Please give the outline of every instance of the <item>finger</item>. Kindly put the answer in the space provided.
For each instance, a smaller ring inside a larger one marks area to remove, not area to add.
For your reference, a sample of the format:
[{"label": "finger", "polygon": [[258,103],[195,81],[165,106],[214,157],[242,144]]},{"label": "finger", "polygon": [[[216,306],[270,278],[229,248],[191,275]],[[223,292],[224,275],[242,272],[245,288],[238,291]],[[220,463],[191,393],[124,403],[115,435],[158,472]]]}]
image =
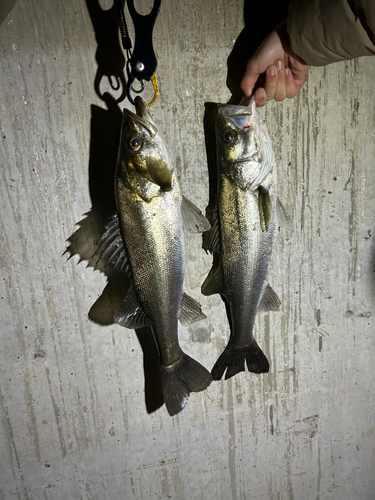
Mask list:
[{"label": "finger", "polygon": [[296,86],[293,75],[290,69],[286,67],[285,72],[285,77],[286,97],[289,98],[293,98],[298,92],[299,88]]},{"label": "finger", "polygon": [[281,101],[285,100],[286,96],[285,75],[285,68],[284,61],[280,60],[277,60],[275,64],[276,64],[277,72],[277,86],[275,94],[275,100],[277,101]]},{"label": "finger", "polygon": [[257,106],[260,107],[264,106],[267,102],[267,95],[265,89],[261,87],[257,88],[254,95]]},{"label": "finger", "polygon": [[272,65],[267,68],[266,73],[266,79],[264,87],[265,91],[267,95],[267,100],[269,101],[273,99],[274,99],[276,91],[277,85],[277,71],[275,66],[273,65]]}]

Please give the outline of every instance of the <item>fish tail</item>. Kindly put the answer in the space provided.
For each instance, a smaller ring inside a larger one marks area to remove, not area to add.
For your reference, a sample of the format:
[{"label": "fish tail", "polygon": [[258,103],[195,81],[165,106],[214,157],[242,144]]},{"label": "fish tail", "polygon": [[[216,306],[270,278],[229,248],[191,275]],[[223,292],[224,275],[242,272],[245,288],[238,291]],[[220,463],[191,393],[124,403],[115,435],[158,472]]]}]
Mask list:
[{"label": "fish tail", "polygon": [[169,414],[172,416],[177,414],[186,406],[190,392],[197,392],[205,390],[210,384],[212,380],[212,376],[209,371],[196,361],[184,353],[182,353],[182,356],[178,362],[169,367],[161,366],[162,389],[165,403]]},{"label": "fish tail", "polygon": [[240,372],[245,371],[245,360],[249,371],[256,373],[267,373],[269,370],[269,363],[265,355],[254,339],[252,343],[245,347],[232,347],[229,343],[215,364],[211,372],[214,380],[220,380],[226,371],[225,379],[228,379]]}]

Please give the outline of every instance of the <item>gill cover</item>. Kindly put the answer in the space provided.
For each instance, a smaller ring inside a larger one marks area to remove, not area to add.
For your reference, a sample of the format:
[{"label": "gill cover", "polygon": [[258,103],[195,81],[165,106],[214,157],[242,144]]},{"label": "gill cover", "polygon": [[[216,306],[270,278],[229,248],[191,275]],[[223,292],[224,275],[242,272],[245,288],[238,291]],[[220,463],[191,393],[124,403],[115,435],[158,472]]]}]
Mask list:
[{"label": "gill cover", "polygon": [[172,174],[170,166],[169,156],[162,139],[142,99],[139,96],[136,100],[136,114],[127,109],[123,109],[123,117],[120,146],[117,167],[117,178],[122,180],[123,184],[132,190],[145,201],[150,201],[153,197],[157,196],[162,192],[171,190],[172,184]]}]

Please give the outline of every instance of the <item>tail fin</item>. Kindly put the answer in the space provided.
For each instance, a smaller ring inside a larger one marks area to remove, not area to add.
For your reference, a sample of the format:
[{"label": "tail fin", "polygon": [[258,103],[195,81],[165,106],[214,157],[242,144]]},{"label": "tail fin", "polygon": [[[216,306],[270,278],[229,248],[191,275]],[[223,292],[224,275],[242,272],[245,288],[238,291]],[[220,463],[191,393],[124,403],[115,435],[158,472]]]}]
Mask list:
[{"label": "tail fin", "polygon": [[220,380],[226,370],[225,379],[228,379],[240,372],[245,371],[245,359],[249,371],[256,373],[267,373],[269,370],[269,363],[265,355],[254,339],[252,344],[245,347],[232,347],[229,343],[215,364],[211,372],[214,380]]},{"label": "tail fin", "polygon": [[184,353],[179,361],[170,367],[161,367],[162,388],[165,403],[169,414],[172,416],[178,413],[186,406],[190,392],[198,392],[206,389],[210,384],[212,380],[212,375],[199,363]]}]

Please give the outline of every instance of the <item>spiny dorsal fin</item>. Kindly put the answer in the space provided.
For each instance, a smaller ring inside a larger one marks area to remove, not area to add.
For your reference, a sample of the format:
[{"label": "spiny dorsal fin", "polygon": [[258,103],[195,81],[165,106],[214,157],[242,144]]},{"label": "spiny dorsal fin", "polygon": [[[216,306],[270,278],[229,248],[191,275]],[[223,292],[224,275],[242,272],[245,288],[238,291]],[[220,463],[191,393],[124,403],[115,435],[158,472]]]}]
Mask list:
[{"label": "spiny dorsal fin", "polygon": [[120,226],[117,213],[111,217],[109,222],[106,224],[104,232],[98,243],[98,247],[93,256],[98,256],[99,260],[103,259],[106,261],[106,265],[111,264],[115,266],[114,268],[130,276],[130,268],[125,249],[120,229]]},{"label": "spiny dorsal fin", "polygon": [[201,320],[208,317],[203,313],[201,309],[201,305],[193,298],[184,292],[182,295],[180,310],[179,319],[183,326],[188,326],[196,321]]},{"label": "spiny dorsal fin", "polygon": [[262,298],[258,306],[258,312],[279,311],[280,309],[281,302],[278,296],[271,286],[267,284],[264,291]]},{"label": "spiny dorsal fin", "polygon": [[201,233],[207,231],[211,229],[210,223],[196,205],[189,200],[184,196],[182,196],[182,202],[181,207],[183,226],[184,230],[190,233]]},{"label": "spiny dorsal fin", "polygon": [[115,322],[120,325],[130,329],[136,329],[151,325],[150,320],[144,312],[140,304],[133,285],[132,283],[129,288],[126,296],[124,300],[119,308],[115,314],[114,319]]}]

